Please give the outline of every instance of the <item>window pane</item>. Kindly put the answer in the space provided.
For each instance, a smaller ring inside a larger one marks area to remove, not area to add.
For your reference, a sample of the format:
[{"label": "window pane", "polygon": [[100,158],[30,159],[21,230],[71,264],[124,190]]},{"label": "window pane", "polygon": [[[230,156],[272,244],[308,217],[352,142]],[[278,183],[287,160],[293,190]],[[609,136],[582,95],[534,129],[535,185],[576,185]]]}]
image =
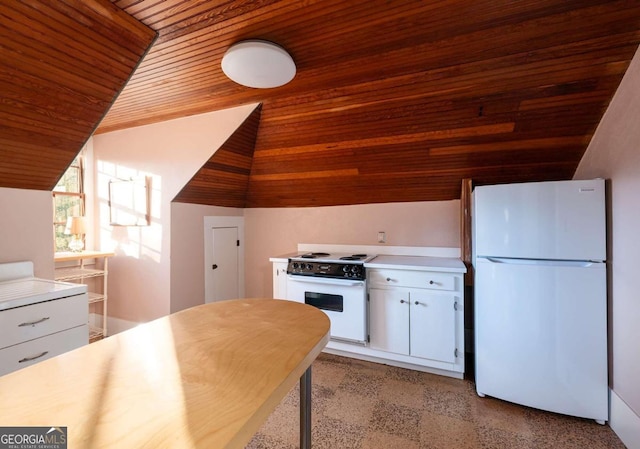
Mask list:
[{"label": "window pane", "polygon": [[70,166],[65,173],[61,178],[58,183],[54,189],[54,191],[61,192],[73,192],[78,193],[80,192],[79,175],[79,168],[76,166]]},{"label": "window pane", "polygon": [[65,225],[55,225],[55,251],[69,251],[69,242],[72,236],[64,234]]},{"label": "window pane", "polygon": [[54,222],[59,223],[66,223],[67,217],[82,215],[82,209],[81,205],[82,201],[81,197],[56,194],[54,197],[54,203],[55,207],[54,214]]}]

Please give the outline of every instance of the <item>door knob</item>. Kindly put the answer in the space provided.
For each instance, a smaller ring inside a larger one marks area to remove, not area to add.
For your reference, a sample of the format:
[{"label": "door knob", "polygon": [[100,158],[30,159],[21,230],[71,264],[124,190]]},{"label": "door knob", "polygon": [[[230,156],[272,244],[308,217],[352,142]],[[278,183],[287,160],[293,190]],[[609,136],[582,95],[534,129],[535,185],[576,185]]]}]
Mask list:
[{"label": "door knob", "polygon": [[212,267],[213,271],[214,270],[218,268],[218,265],[217,264],[213,264]]}]

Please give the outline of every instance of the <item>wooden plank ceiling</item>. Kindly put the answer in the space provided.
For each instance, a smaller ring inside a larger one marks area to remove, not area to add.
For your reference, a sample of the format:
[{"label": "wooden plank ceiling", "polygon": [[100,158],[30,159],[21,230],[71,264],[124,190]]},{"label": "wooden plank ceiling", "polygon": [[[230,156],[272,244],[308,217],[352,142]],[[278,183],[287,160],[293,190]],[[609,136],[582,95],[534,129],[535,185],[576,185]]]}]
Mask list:
[{"label": "wooden plank ceiling", "polygon": [[90,136],[152,43],[156,33],[116,7],[107,0],[64,1],[54,0],[16,1],[0,2],[0,90],[2,100],[0,104],[0,186],[26,189],[51,190]]},{"label": "wooden plank ceiling", "polygon": [[[473,178],[478,184],[570,178],[640,42],[640,1],[566,0],[379,0],[112,0],[113,4],[159,33],[159,37],[96,131],[105,132],[254,102],[263,104],[246,191],[240,193],[246,207],[313,206],[381,202],[459,199],[462,178]],[[223,75],[219,63],[228,46],[247,37],[276,41],[291,53],[299,70],[292,83],[275,89],[251,89],[235,84]],[[213,175],[198,180],[198,203],[224,205],[225,176]],[[73,123],[90,120],[91,100],[79,109],[72,103],[58,101],[41,106],[48,111],[64,109]],[[97,41],[124,41],[111,25],[100,24],[94,36]],[[117,65],[101,59],[96,63],[107,77]],[[44,41],[38,45],[53,55],[58,46]],[[104,86],[102,80],[83,94],[92,96]],[[53,133],[51,139],[70,139],[69,134]],[[234,162],[239,170],[246,170],[245,160]],[[98,49],[91,55],[98,59],[104,50]],[[59,2],[42,0],[50,8]]]},{"label": "wooden plank ceiling", "polygon": [[[98,133],[253,102],[263,105],[244,206],[251,207],[311,206],[403,201],[444,200],[460,198],[461,178],[471,178],[478,184],[571,178],[640,41],[640,5],[639,1],[554,0],[406,0],[402,1],[340,0],[189,1],[185,0],[113,0],[117,6],[159,32],[158,40],[99,127]],[[225,78],[219,64],[228,46],[247,37],[272,40],[290,51],[299,71],[290,85],[264,90],[242,87]],[[198,179],[198,202],[223,205],[227,178],[218,174]]]}]

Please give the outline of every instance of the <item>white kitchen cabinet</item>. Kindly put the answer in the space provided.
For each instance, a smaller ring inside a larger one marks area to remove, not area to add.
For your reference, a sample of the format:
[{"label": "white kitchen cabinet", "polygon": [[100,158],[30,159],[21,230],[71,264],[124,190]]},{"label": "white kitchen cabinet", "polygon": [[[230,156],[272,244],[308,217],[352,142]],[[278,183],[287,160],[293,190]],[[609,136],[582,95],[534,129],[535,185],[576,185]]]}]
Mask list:
[{"label": "white kitchen cabinet", "polygon": [[273,298],[280,299],[286,299],[287,295],[287,266],[288,262],[287,259],[282,260],[280,259],[271,259],[272,263],[273,277]]},{"label": "white kitchen cabinet", "polygon": [[451,294],[436,294],[416,289],[396,288],[391,289],[371,288],[369,292],[370,298],[370,348],[379,350],[450,363],[455,363],[456,345],[456,296]]},{"label": "white kitchen cabinet", "polygon": [[436,271],[437,267],[420,267],[414,260],[412,265],[403,265],[391,266],[379,264],[380,268],[375,268],[375,260],[367,270],[369,287],[370,335],[370,350],[389,353],[388,357],[423,366],[464,373],[464,329],[463,270],[453,271]]},{"label": "white kitchen cabinet", "polygon": [[410,317],[409,302],[409,292],[400,289],[390,290],[371,288],[369,292],[369,307],[370,319],[369,323],[370,337],[370,347],[379,350],[408,355],[410,351],[410,342],[409,321]]},{"label": "white kitchen cabinet", "polygon": [[410,322],[409,326],[410,340],[410,355],[454,364],[456,360],[456,323],[457,307],[456,296],[452,294],[440,294],[417,290],[410,290]]},{"label": "white kitchen cabinet", "polygon": [[[368,299],[368,342],[361,344],[330,340],[325,348],[328,353],[463,379],[465,366],[464,353],[464,291],[463,276],[466,271],[465,265],[459,258],[451,256],[401,255],[379,255],[365,264]],[[286,270],[289,254],[268,259],[273,263],[273,293],[275,298],[286,298],[287,275]],[[348,253],[375,253],[375,247],[350,247]],[[333,248],[305,248],[301,249],[332,252]]]}]

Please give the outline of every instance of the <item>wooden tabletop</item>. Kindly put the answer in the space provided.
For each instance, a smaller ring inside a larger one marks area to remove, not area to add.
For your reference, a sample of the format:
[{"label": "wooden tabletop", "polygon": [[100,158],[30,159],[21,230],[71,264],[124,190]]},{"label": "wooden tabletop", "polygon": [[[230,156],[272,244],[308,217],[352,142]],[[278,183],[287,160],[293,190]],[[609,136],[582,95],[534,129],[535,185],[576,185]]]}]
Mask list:
[{"label": "wooden tabletop", "polygon": [[0,426],[67,426],[69,448],[172,448],[243,448],[277,405],[299,379],[328,342],[330,325],[327,316],[316,308],[295,302],[267,299],[240,299],[202,305],[165,317],[13,373],[0,377]]}]

